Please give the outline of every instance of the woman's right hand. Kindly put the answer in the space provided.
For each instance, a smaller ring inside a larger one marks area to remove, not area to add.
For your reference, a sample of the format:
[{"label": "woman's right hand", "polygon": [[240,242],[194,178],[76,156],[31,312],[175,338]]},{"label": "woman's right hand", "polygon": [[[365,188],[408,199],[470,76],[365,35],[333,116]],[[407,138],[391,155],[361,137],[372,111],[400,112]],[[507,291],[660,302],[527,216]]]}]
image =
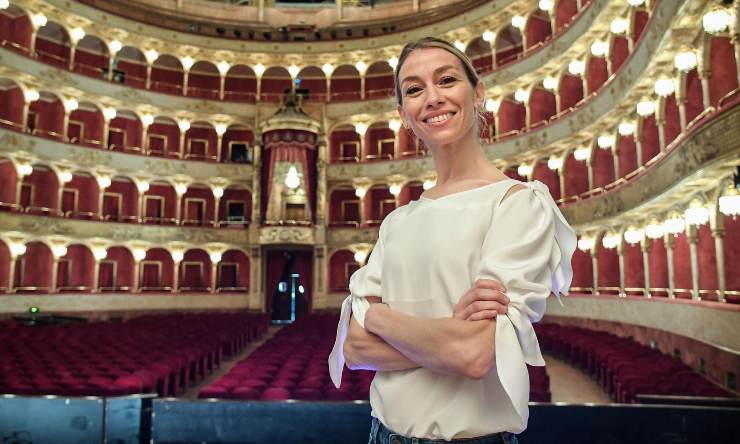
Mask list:
[{"label": "woman's right hand", "polygon": [[507,306],[510,300],[505,294],[506,290],[500,282],[488,279],[479,279],[460,299],[454,308],[453,318],[463,320],[468,320],[473,321],[487,319],[495,319],[498,314],[507,314]]}]

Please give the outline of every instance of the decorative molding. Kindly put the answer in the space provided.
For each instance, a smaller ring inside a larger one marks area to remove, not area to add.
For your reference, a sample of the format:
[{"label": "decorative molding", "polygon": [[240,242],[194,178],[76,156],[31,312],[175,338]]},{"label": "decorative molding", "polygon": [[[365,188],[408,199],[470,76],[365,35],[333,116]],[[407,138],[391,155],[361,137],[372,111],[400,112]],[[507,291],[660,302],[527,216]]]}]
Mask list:
[{"label": "decorative molding", "polygon": [[[706,302],[681,301],[664,298],[646,298],[634,297],[622,298],[607,296],[572,296],[563,298],[563,307],[551,300],[548,304],[545,316],[551,315],[566,317],[596,319],[644,326],[667,331],[699,340],[740,354],[740,308],[731,304],[713,304]],[[713,328],[706,328],[709,324]]]},{"label": "decorative molding", "polygon": [[[437,35],[465,32],[459,28],[494,28],[507,21],[515,14],[525,14],[531,9],[529,5],[518,0],[496,0],[487,2],[464,13],[412,30],[375,37],[351,39],[336,41],[286,42],[258,42],[233,39],[225,39],[171,30],[141,23],[137,21],[114,15],[77,2],[73,4],[67,0],[15,0],[16,4],[34,12],[41,10],[51,19],[63,23],[93,23],[100,35],[115,35],[136,42],[147,42],[158,47],[163,46],[177,48],[184,45],[193,48],[197,56],[205,60],[216,60],[218,53],[242,53],[244,60],[239,62],[249,62],[248,56],[263,53],[283,60],[275,60],[275,63],[289,64],[288,58],[295,58],[296,54],[304,53],[318,59],[328,54],[336,58],[345,58],[350,63],[351,51],[359,51],[382,54],[394,46],[400,48],[399,41],[409,41],[429,35]],[[367,19],[363,13],[363,21]]]},{"label": "decorative molding", "polygon": [[631,180],[624,185],[603,194],[561,207],[561,211],[568,221],[580,232],[593,228],[628,221],[633,222],[641,219],[647,214],[654,215],[665,211],[704,188],[713,191],[722,175],[721,170],[732,171],[740,158],[740,134],[737,130],[740,126],[740,105],[737,105],[715,117],[691,134],[654,166],[648,174],[644,174]]},{"label": "decorative molding", "polygon": [[327,246],[330,251],[333,251],[339,249],[348,249],[350,244],[355,244],[362,243],[374,245],[376,243],[378,236],[378,227],[373,228],[365,228],[361,229],[347,228],[332,228],[327,230]]},{"label": "decorative molding", "polygon": [[35,306],[48,313],[105,312],[127,311],[182,310],[244,309],[248,307],[248,294],[177,294],[145,293],[133,294],[127,293],[103,294],[64,294],[47,294],[3,295],[3,302],[0,313],[7,314],[19,314],[28,312],[28,307]]},{"label": "decorative molding", "polygon": [[193,245],[201,245],[207,243],[221,243],[243,249],[249,247],[248,231],[217,228],[196,228],[177,226],[157,226],[142,224],[130,224],[111,222],[90,221],[11,213],[3,213],[0,223],[0,233],[7,232],[18,232],[26,234],[31,240],[53,236],[63,236],[70,239],[71,243],[78,243],[87,244],[90,239],[95,238],[110,240],[117,244],[124,244],[134,239],[149,243],[153,247],[158,247],[166,248],[167,244],[174,242],[183,242]]},{"label": "decorative molding", "polygon": [[80,169],[90,171],[104,165],[115,166],[116,174],[132,177],[143,172],[152,173],[151,180],[169,181],[170,177],[179,174],[189,175],[196,182],[206,184],[209,178],[218,177],[226,179],[231,183],[240,183],[251,189],[251,179],[254,170],[252,165],[219,164],[214,162],[203,162],[162,158],[104,150],[70,144],[23,134],[10,130],[0,128],[0,153],[14,153],[20,151],[31,154],[40,162],[49,164],[58,161],[68,161]]},{"label": "decorative molding", "polygon": [[275,226],[267,226],[260,228],[259,241],[260,245],[283,244],[306,245],[315,245],[315,235],[313,227]]}]

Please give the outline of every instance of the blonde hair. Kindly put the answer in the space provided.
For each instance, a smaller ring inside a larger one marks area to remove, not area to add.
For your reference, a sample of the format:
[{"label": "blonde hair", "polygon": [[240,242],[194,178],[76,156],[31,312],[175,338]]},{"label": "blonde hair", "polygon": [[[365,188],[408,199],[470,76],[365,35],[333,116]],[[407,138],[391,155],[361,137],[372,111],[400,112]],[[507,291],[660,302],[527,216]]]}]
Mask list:
[{"label": "blonde hair", "polygon": [[[438,48],[446,51],[454,55],[462,64],[466,78],[474,90],[481,81],[475,69],[471,60],[467,55],[452,44],[444,40],[434,37],[424,37],[414,41],[407,43],[402,50],[394,72],[395,96],[399,106],[403,106],[403,100],[399,78],[400,69],[405,61],[412,52],[418,49],[431,48]],[[476,121],[478,132],[480,136],[480,122],[487,123],[485,115],[482,108],[474,104],[474,108],[478,117]]]}]

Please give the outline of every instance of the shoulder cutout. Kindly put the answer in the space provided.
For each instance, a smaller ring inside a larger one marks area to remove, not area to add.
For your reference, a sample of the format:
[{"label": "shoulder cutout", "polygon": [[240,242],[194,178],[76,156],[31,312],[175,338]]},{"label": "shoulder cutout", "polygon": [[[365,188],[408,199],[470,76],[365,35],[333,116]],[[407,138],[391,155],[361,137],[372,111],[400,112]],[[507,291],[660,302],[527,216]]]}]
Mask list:
[{"label": "shoulder cutout", "polygon": [[499,206],[503,203],[505,199],[506,199],[511,195],[519,191],[527,188],[526,186],[519,184],[516,185],[508,189],[504,196],[502,198],[499,203]]}]

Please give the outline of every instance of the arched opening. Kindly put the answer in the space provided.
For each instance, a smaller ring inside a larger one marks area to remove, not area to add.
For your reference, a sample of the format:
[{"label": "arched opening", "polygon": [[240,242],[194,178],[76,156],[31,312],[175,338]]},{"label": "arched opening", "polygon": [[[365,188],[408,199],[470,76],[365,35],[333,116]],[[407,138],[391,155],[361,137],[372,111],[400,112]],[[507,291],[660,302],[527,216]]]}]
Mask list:
[{"label": "arched opening", "polygon": [[45,91],[41,91],[39,99],[30,104],[26,125],[28,132],[34,135],[60,141],[64,141],[64,120],[65,110],[61,100],[56,94]]},{"label": "arched opening", "polygon": [[145,56],[137,47],[126,46],[119,50],[114,59],[113,70],[109,75],[111,80],[115,82],[138,88],[145,88],[147,75],[147,64]]},{"label": "arched opening", "polygon": [[68,68],[70,53],[70,43],[69,36],[66,29],[58,23],[51,21],[47,21],[47,23],[37,31],[35,46],[36,57],[41,61],[64,69]]},{"label": "arched opening", "polygon": [[235,65],[229,69],[225,77],[224,92],[224,99],[233,101],[254,102],[255,100],[257,88],[257,81],[255,73],[249,66],[243,65]]},{"label": "arched opening", "polygon": [[367,161],[384,160],[392,160],[395,156],[395,136],[393,132],[388,126],[387,122],[375,122],[369,126],[365,135],[365,151],[362,158]]},{"label": "arched opening", "polygon": [[187,96],[215,100],[219,100],[220,76],[218,69],[213,63],[206,61],[197,61],[191,68],[188,75],[188,79]]},{"label": "arched opening", "polygon": [[221,262],[219,262],[217,269],[217,291],[221,293],[235,292],[240,293],[245,293],[249,291],[250,263],[249,258],[243,251],[232,249],[223,253]]},{"label": "arched opening", "polygon": [[523,53],[523,43],[521,31],[517,28],[509,24],[497,33],[495,41],[495,58],[496,66],[502,66],[515,60]]},{"label": "arched opening", "polygon": [[173,282],[174,262],[169,252],[163,248],[152,248],[147,250],[146,255],[143,260],[139,263],[139,279],[138,288],[143,292],[168,292],[172,290]]},{"label": "arched opening", "polygon": [[361,81],[359,71],[352,65],[339,65],[333,72],[331,78],[331,101],[338,101],[361,100]]},{"label": "arched opening", "polygon": [[75,52],[74,63],[74,71],[95,78],[101,78],[107,76],[107,72],[109,67],[109,50],[106,44],[100,38],[87,34],[78,42]]},{"label": "arched opening", "polygon": [[99,262],[98,279],[99,290],[103,292],[124,292],[132,290],[134,282],[134,275],[135,263],[133,255],[128,248],[121,246],[113,246],[108,248],[106,258]]},{"label": "arched opening", "polygon": [[287,69],[281,66],[272,66],[265,71],[261,79],[261,87],[260,100],[266,102],[280,103],[286,91],[292,91],[292,79]]},{"label": "arched opening", "polygon": [[145,152],[144,148],[143,133],[143,125],[137,114],[129,110],[117,110],[116,117],[111,120],[109,124],[107,141],[108,149],[116,151],[137,153],[141,154]]},{"label": "arched opening", "polygon": [[60,210],[64,217],[71,218],[89,220],[97,219],[99,200],[99,187],[95,177],[85,172],[75,172],[70,182],[64,184],[61,196],[61,206]]},{"label": "arched opening", "polygon": [[20,53],[27,54],[31,46],[32,26],[28,14],[18,6],[12,4],[3,10],[0,10],[0,41],[3,47]]},{"label": "arched opening", "polygon": [[177,223],[176,214],[177,201],[178,197],[174,188],[170,183],[162,181],[156,181],[149,184],[149,189],[143,194],[142,209],[142,221],[147,224],[166,225],[174,225]]},{"label": "arched opening", "polygon": [[483,39],[481,35],[470,41],[465,49],[465,53],[471,60],[476,71],[480,74],[484,74],[493,70],[493,56],[491,50],[491,44]]},{"label": "arched opening", "polygon": [[103,220],[108,221],[134,223],[138,223],[138,190],[135,184],[131,179],[121,176],[112,178],[111,185],[104,190],[102,202],[102,215]]},{"label": "arched opening", "polygon": [[172,117],[164,116],[158,116],[148,128],[146,146],[148,155],[163,157],[182,158],[184,153],[184,148],[181,144],[180,130],[178,125]]},{"label": "arched opening", "polygon": [[350,125],[340,125],[331,132],[329,140],[330,146],[330,162],[360,162],[362,154],[361,150],[360,135],[356,132],[354,127]]},{"label": "arched opening", "polygon": [[329,262],[329,291],[338,292],[345,292],[349,290],[349,279],[354,272],[360,267],[354,259],[354,253],[349,250],[338,250],[333,253]]},{"label": "arched opening", "polygon": [[300,70],[296,78],[296,89],[308,91],[308,101],[322,102],[326,101],[327,85],[326,77],[323,71],[318,66],[307,66]]},{"label": "arched opening", "polygon": [[214,209],[215,199],[211,190],[206,184],[191,184],[182,198],[182,224],[190,226],[212,226],[214,222]]},{"label": "arched opening", "polygon": [[221,155],[221,162],[227,162],[245,164],[251,164],[253,160],[254,134],[250,128],[244,125],[236,124],[228,127],[222,138]]},{"label": "arched opening", "polygon": [[70,143],[83,145],[96,148],[102,148],[103,139],[104,119],[102,112],[93,102],[80,102],[78,108],[70,113],[67,130],[67,136]]},{"label": "arched opening", "polygon": [[12,79],[4,78],[0,78],[0,127],[17,131],[23,131],[23,117],[25,101],[23,92],[19,85]]},{"label": "arched opening", "polygon": [[179,291],[184,292],[206,292],[210,290],[211,274],[211,263],[209,254],[204,249],[191,249],[185,252],[183,259],[180,263],[180,286]]},{"label": "arched opening", "polygon": [[329,201],[329,222],[330,226],[339,227],[343,227],[347,226],[354,227],[359,227],[361,222],[360,211],[360,200],[355,194],[354,188],[348,185],[340,186],[331,191]]},{"label": "arched opening", "polygon": [[219,202],[219,225],[223,227],[230,227],[239,228],[248,226],[251,220],[252,208],[252,195],[249,189],[237,186],[230,186],[224,190],[224,193]]},{"label": "arched opening", "polygon": [[379,226],[385,217],[393,211],[396,207],[396,201],[394,197],[391,193],[387,185],[383,184],[378,184],[371,187],[368,191],[364,200],[365,206],[364,211],[367,216],[366,225],[371,226]]},{"label": "arched opening", "polygon": [[365,97],[368,99],[382,99],[394,96],[394,74],[393,70],[387,61],[377,61],[369,66],[365,75]]},{"label": "arched opening", "polygon": [[183,94],[184,71],[180,60],[171,55],[163,54],[158,57],[152,64],[151,75],[150,88],[155,91],[179,95]]},{"label": "arched opening", "polygon": [[207,161],[217,161],[217,147],[218,137],[214,127],[211,123],[199,121],[200,122],[193,122],[185,134],[184,159]]}]

